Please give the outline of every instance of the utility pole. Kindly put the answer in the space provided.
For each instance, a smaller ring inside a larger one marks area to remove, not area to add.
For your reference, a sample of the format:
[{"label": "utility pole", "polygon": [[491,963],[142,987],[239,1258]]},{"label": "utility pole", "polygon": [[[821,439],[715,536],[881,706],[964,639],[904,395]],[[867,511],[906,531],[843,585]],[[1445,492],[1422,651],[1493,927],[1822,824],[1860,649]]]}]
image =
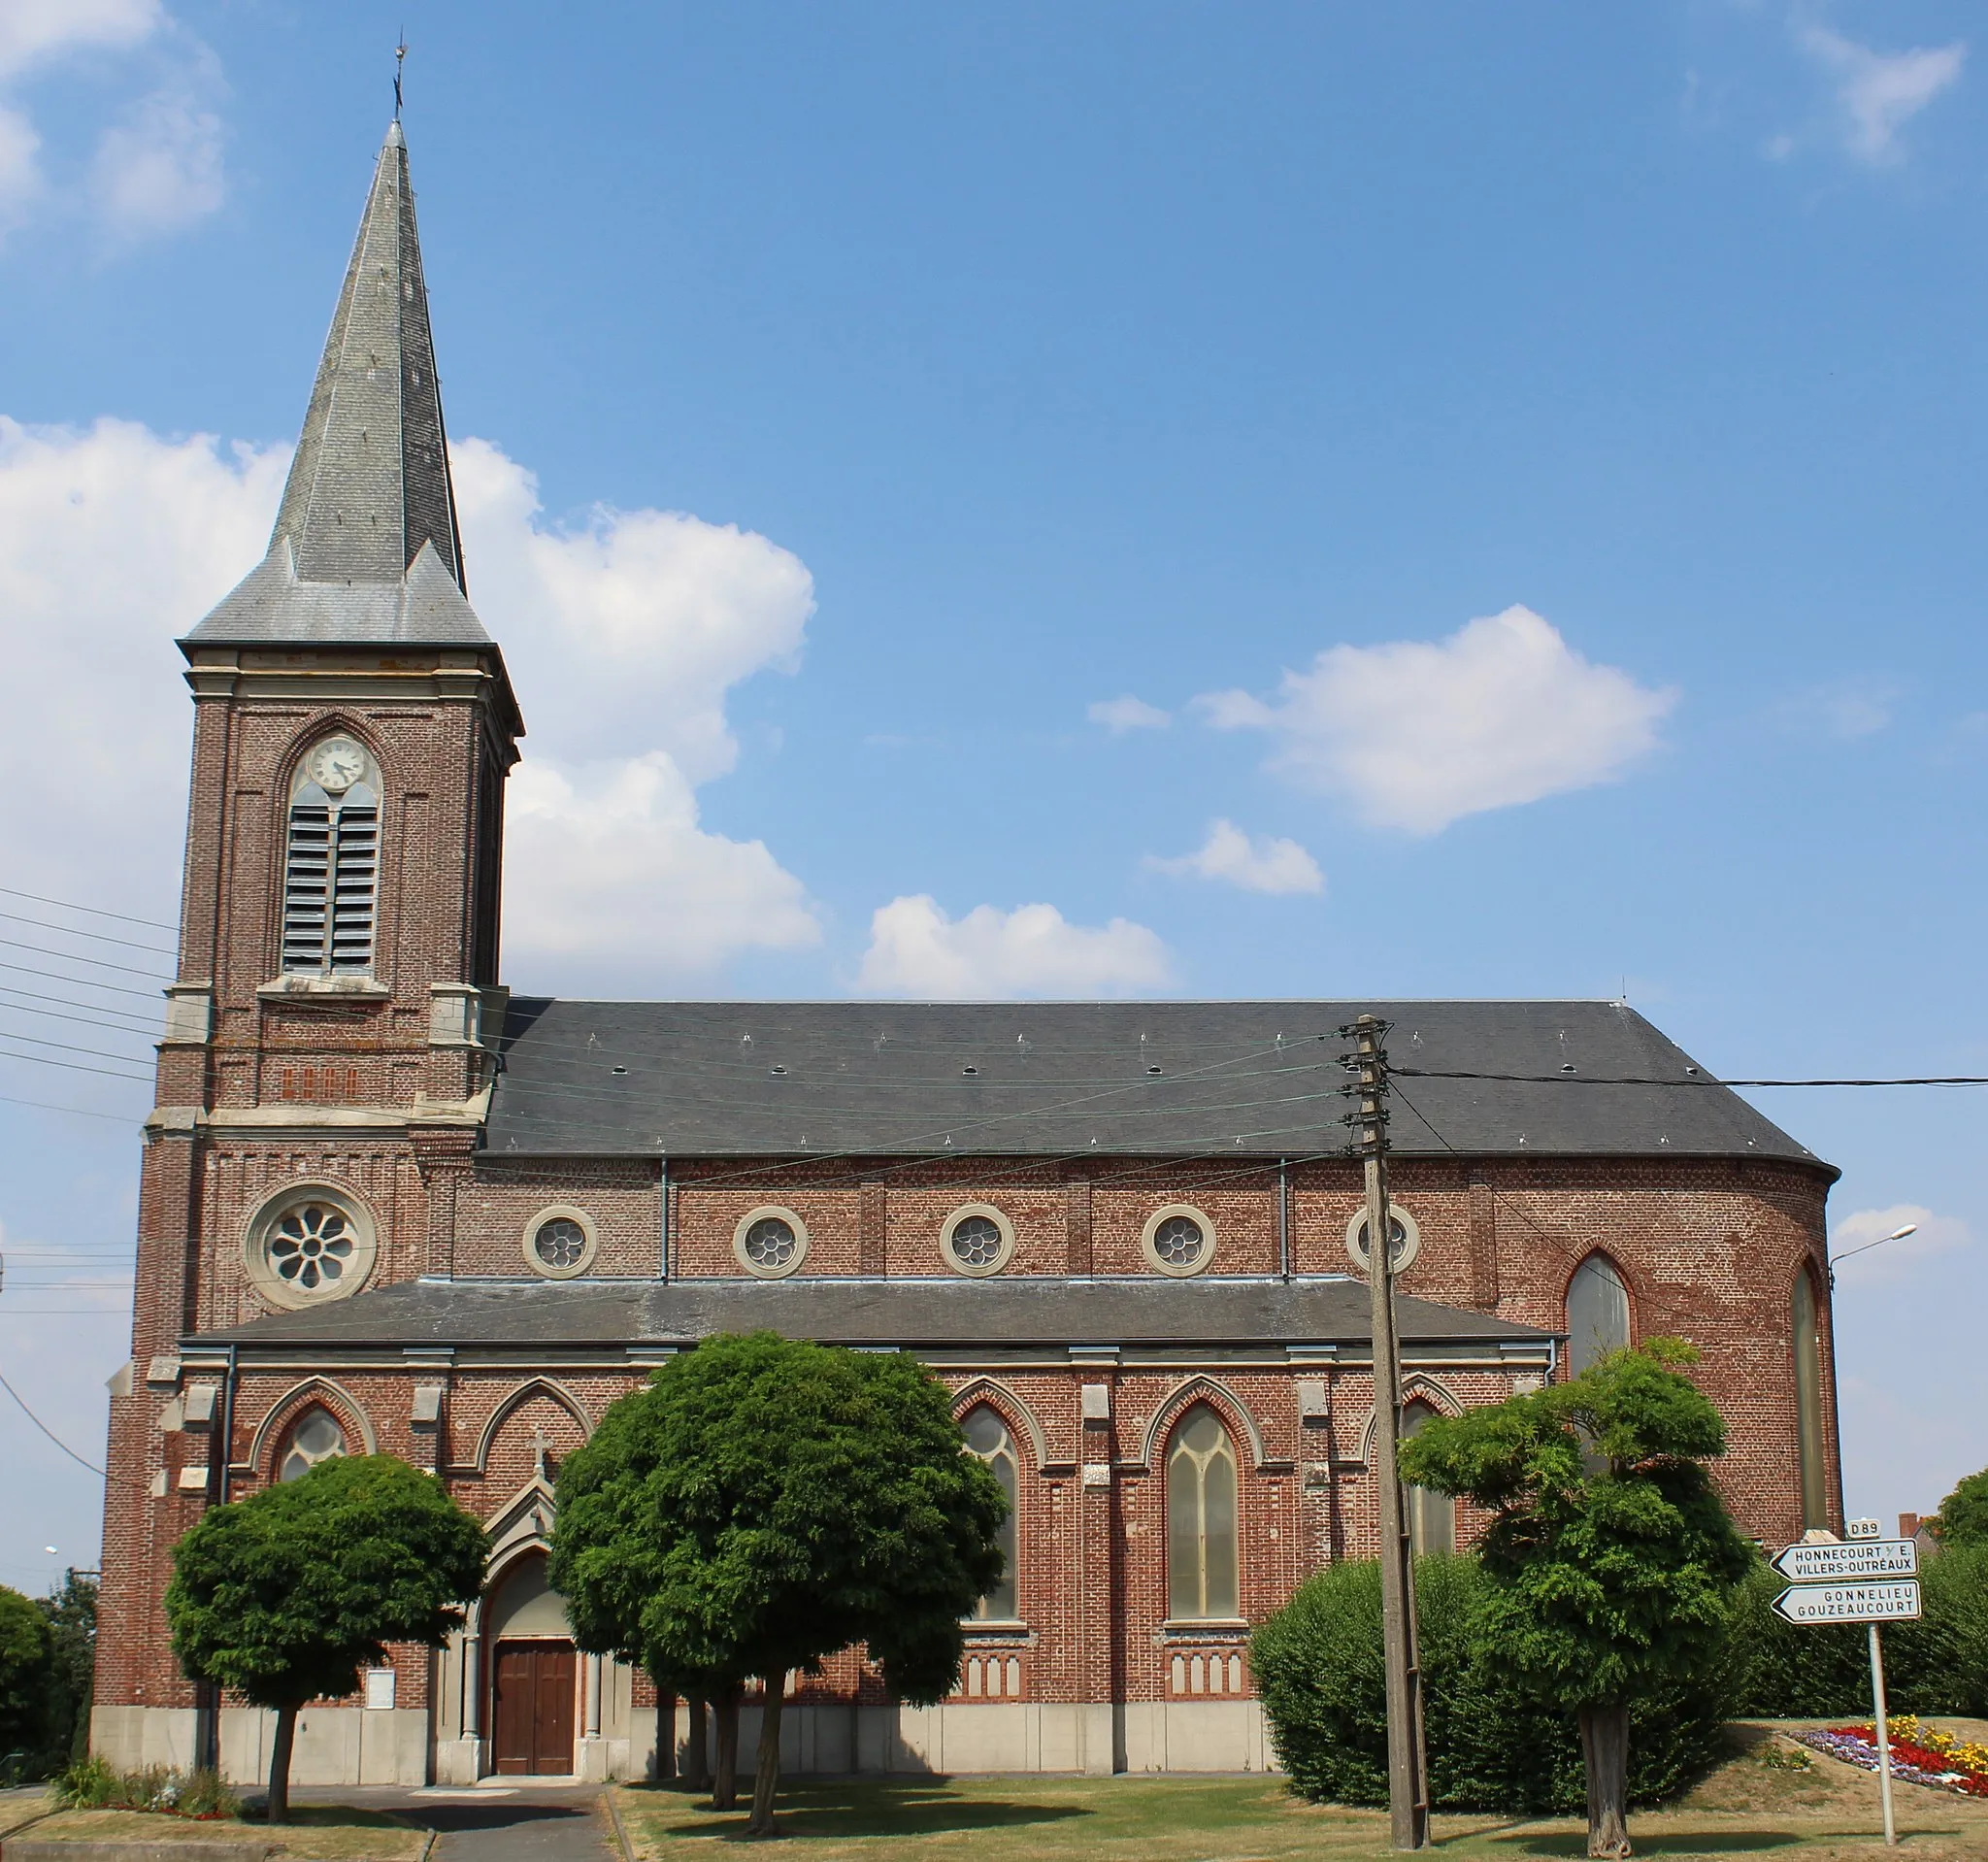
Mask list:
[{"label": "utility pole", "polygon": [[1393,1225],[1387,1190],[1387,1057],[1381,1043],[1388,1025],[1365,1013],[1348,1029],[1356,1041],[1359,1109],[1349,1119],[1357,1131],[1365,1177],[1375,1419],[1370,1459],[1378,1501],[1389,1770],[1391,1845],[1400,1852],[1426,1849],[1430,1844],[1422,1674],[1419,1665],[1410,1533],[1397,1458],[1401,1413],[1401,1373],[1393,1289]]}]

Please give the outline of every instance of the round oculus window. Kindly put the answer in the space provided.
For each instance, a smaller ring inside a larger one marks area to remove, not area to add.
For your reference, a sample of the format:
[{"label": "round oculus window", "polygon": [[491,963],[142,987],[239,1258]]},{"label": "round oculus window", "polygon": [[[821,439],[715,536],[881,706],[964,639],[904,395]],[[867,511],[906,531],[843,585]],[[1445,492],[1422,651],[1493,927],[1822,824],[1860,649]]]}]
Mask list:
[{"label": "round oculus window", "polygon": [[944,1224],[941,1241],[942,1252],[946,1264],[957,1272],[976,1277],[990,1276],[1002,1271],[1013,1252],[1015,1238],[1012,1223],[1005,1214],[989,1205],[971,1204],[954,1211]]},{"label": "round oculus window", "polygon": [[734,1253],[747,1272],[761,1278],[781,1278],[794,1272],[807,1257],[808,1232],[800,1217],[790,1210],[777,1207],[764,1207],[748,1212],[735,1226]]},{"label": "round oculus window", "polygon": [[245,1266],[257,1291],[274,1304],[292,1309],[344,1297],[358,1290],[370,1276],[376,1257],[376,1240],[370,1215],[350,1193],[328,1184],[291,1185],[267,1202],[250,1224],[245,1247]]},{"label": "round oculus window", "polygon": [[[1390,1268],[1397,1275],[1412,1263],[1418,1253],[1421,1240],[1419,1227],[1413,1215],[1398,1203],[1390,1203]],[[1349,1218],[1345,1233],[1345,1249],[1359,1272],[1364,1275],[1369,1269],[1369,1226],[1367,1210],[1362,1206]]]},{"label": "round oculus window", "polygon": [[1157,1210],[1146,1221],[1141,1243],[1149,1264],[1170,1277],[1185,1278],[1202,1272],[1211,1261],[1214,1250],[1214,1228],[1205,1212],[1191,1206],[1176,1205]]},{"label": "round oculus window", "polygon": [[592,1218],[583,1211],[570,1206],[552,1206],[538,1212],[527,1225],[523,1237],[524,1259],[533,1272],[547,1278],[564,1279],[580,1276],[592,1264],[599,1244]]}]

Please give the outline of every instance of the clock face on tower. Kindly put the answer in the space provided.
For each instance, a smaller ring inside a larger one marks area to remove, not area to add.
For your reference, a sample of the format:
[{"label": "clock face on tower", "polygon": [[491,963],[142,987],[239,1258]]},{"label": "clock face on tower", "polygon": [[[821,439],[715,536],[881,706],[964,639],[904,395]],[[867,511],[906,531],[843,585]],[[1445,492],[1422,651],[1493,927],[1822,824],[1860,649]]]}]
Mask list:
[{"label": "clock face on tower", "polygon": [[341,737],[328,740],[312,750],[307,762],[307,775],[328,793],[339,794],[349,788],[365,774],[368,759],[363,748],[351,739]]}]

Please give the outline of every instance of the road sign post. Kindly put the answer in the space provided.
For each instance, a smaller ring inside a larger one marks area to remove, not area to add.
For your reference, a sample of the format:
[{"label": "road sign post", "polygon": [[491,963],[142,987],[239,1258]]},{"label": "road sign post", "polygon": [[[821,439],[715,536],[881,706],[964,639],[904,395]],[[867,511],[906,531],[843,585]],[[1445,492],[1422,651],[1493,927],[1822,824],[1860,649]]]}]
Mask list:
[{"label": "road sign post", "polygon": [[1897,1841],[1894,1814],[1886,1694],[1884,1679],[1880,1632],[1876,1620],[1869,1624],[1869,1642],[1874,1712],[1874,1731],[1878,1748],[1882,1809],[1885,1844],[1895,1847]]},{"label": "road sign post", "polygon": [[1846,1543],[1829,1539],[1807,1541],[1786,1547],[1772,1560],[1774,1569],[1791,1581],[1771,1607],[1787,1621],[1800,1624],[1863,1622],[1868,1624],[1875,1738],[1878,1753],[1884,1839],[1889,1847],[1897,1844],[1880,1622],[1918,1618],[1922,1600],[1917,1576],[1917,1544],[1912,1540],[1882,1540],[1876,1520],[1849,1521]]}]

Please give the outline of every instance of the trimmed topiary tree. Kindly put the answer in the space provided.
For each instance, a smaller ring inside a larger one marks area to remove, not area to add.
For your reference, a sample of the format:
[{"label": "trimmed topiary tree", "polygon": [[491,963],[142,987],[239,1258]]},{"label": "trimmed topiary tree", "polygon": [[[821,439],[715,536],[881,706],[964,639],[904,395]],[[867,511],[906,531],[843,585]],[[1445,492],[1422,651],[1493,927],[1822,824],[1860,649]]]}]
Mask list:
[{"label": "trimmed topiary tree", "polygon": [[289,1767],[298,1711],[312,1699],[348,1697],[359,1688],[361,1668],[383,1662],[389,1642],[440,1646],[463,1619],[462,1605],[480,1590],[489,1547],[481,1526],[455,1504],[440,1481],[388,1455],[324,1460],[301,1478],[211,1510],[173,1548],[174,1574],[164,1600],[175,1651],[188,1677],[215,1683],[278,1713],[271,1762],[268,1819],[287,1822]]},{"label": "trimmed topiary tree", "polygon": [[998,1532],[1009,1504],[994,1475],[965,1449],[945,1387],[907,1354],[852,1351],[763,1334],[712,1336],[654,1374],[646,1387],[613,1404],[589,1442],[563,1462],[548,1579],[566,1598],[580,1645],[641,1663],[665,1685],[683,1682],[710,1699],[758,1677],[765,1688],[749,1836],[772,1837],[784,1679],[862,1643],[897,1697],[936,1703],[955,1685],[964,1645],[962,1622],[1002,1573]]},{"label": "trimmed topiary tree", "polygon": [[1707,1671],[1729,1634],[1731,1589],[1752,1568],[1753,1552],[1732,1523],[1704,1464],[1725,1450],[1725,1427],[1715,1408],[1681,1372],[1698,1354],[1683,1340],[1653,1339],[1640,1348],[1614,1352],[1571,1380],[1493,1406],[1431,1421],[1400,1449],[1401,1476],[1409,1482],[1474,1501],[1496,1514],[1480,1550],[1489,1584],[1477,1621],[1483,1643],[1538,1701],[1572,1714],[1578,1726],[1587,1779],[1590,1857],[1628,1856],[1629,1743],[1633,1706]]}]

